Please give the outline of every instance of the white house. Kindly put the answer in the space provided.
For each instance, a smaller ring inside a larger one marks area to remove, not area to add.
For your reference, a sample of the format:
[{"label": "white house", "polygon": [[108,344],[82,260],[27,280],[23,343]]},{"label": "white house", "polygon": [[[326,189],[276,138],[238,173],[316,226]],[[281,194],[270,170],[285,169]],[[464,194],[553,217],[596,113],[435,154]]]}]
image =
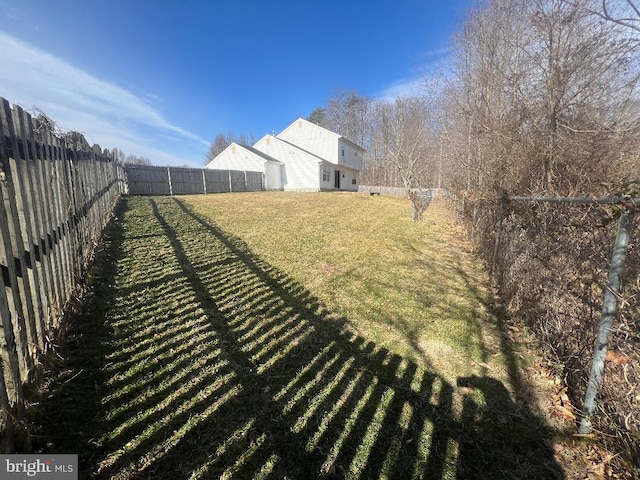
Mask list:
[{"label": "white house", "polygon": [[267,189],[302,190],[312,191],[327,190],[340,190],[357,191],[359,182],[359,173],[362,169],[364,149],[338,134],[300,118],[276,136],[266,135],[251,147],[232,144],[209,163],[205,168],[263,171],[265,175]]},{"label": "white house", "polygon": [[250,171],[264,172],[264,183],[267,190],[283,190],[283,163],[252,147],[241,145],[233,142],[224,150],[204,167],[210,169]]}]

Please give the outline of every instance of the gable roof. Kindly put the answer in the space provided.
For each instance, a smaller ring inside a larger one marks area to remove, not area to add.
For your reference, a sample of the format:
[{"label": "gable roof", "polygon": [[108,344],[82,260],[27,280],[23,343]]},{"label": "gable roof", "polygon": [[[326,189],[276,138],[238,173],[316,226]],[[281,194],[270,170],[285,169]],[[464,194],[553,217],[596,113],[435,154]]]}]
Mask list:
[{"label": "gable roof", "polygon": [[211,164],[221,155],[226,151],[230,149],[236,148],[248,151],[248,152],[263,158],[265,161],[279,164],[283,164],[282,162],[250,146],[245,145],[234,142],[232,142],[221,152],[217,155],[205,165],[205,168]]},{"label": "gable roof", "polygon": [[337,139],[342,140],[348,143],[355,148],[363,152],[367,152],[364,148],[358,145],[354,142],[341,135],[326,128],[311,122],[301,117],[300,117],[292,123],[281,132],[278,137],[283,133],[289,129],[294,127],[298,122],[303,122],[304,124],[313,128],[317,131],[325,134],[329,134]]},{"label": "gable roof", "polygon": [[316,158],[317,159],[319,163],[324,162],[333,163],[316,154],[305,149],[295,144],[283,139],[276,136],[268,135],[272,138],[287,145],[288,146],[293,148],[299,151],[309,155]]},{"label": "gable roof", "polygon": [[[254,145],[258,144],[264,140],[279,142],[284,145],[294,150],[307,155],[316,159],[319,163],[326,162],[331,163],[331,162],[311,152],[300,147],[300,146],[278,137],[270,134],[267,134],[259,140]],[[258,152],[260,151],[252,147],[252,149]],[[263,153],[264,156],[269,156]]]},{"label": "gable roof", "polygon": [[238,144],[240,147],[245,149],[251,152],[264,158],[266,161],[275,163],[283,165],[283,162],[259,150],[258,150],[251,146]]}]

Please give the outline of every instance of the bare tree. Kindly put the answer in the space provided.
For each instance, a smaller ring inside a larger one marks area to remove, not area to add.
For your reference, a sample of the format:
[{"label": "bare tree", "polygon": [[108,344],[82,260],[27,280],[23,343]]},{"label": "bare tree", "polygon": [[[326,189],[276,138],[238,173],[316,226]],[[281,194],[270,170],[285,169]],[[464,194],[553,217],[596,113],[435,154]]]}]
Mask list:
[{"label": "bare tree", "polygon": [[374,140],[378,149],[385,157],[388,163],[398,174],[403,186],[408,192],[413,188],[423,186],[429,171],[428,157],[435,140],[430,116],[422,97],[397,97],[394,102],[381,102],[376,105],[375,113],[379,118],[380,129]]},{"label": "bare tree", "polygon": [[253,145],[256,141],[256,139],[252,132],[249,136],[245,134],[236,135],[232,133],[223,134],[221,133],[215,137],[209,148],[205,157],[205,165],[209,163],[218,155],[228,147],[231,143],[235,142],[244,145]]},{"label": "bare tree", "polygon": [[484,8],[473,12],[457,39],[457,57],[453,77],[445,93],[450,111],[443,120],[452,160],[459,164],[457,183],[471,189],[504,188],[521,192],[530,190],[569,193],[589,190],[600,179],[620,176],[621,159],[631,152],[638,126],[632,110],[637,110],[638,44],[621,31],[623,27],[611,22],[598,22],[586,11],[595,4],[591,1],[536,0],[532,2],[493,0]]},{"label": "bare tree", "polygon": [[[589,13],[594,14],[605,20],[613,22],[636,31],[640,33],[640,7],[634,0],[617,1],[613,6],[611,0],[601,0],[600,8],[588,9]],[[565,0],[569,5],[576,5],[577,1]]]},{"label": "bare tree", "polygon": [[152,164],[151,160],[149,158],[141,156],[129,155],[125,157],[124,163],[130,165],[135,165],[148,166]]},{"label": "bare tree", "polygon": [[[372,103],[371,99],[365,97],[354,91],[349,91],[337,88],[327,102],[326,108],[322,109],[323,121],[321,125],[341,135],[368,150],[369,144],[369,124],[368,117]],[[321,113],[316,110],[316,115]]]},{"label": "bare tree", "polygon": [[113,158],[119,162],[124,163],[126,159],[126,157],[125,153],[121,150],[117,148],[112,148],[109,152],[109,153]]}]

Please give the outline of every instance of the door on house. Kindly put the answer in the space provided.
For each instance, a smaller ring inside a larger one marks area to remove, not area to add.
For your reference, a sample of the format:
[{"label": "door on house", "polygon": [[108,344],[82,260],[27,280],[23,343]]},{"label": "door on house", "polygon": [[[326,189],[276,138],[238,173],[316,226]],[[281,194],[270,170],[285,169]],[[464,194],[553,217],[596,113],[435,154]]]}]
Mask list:
[{"label": "door on house", "polygon": [[341,188],[340,187],[340,176],[341,172],[337,170],[335,170],[335,176],[334,187],[337,189]]}]

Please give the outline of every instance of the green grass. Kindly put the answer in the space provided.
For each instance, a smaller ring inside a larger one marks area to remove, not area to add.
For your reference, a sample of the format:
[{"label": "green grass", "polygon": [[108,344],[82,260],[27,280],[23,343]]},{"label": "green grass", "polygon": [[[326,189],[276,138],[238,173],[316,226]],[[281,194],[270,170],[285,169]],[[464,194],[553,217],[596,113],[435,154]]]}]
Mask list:
[{"label": "green grass", "polygon": [[244,240],[256,254],[304,286],[334,313],[349,319],[352,327],[377,344],[421,365],[436,366],[439,372],[453,381],[461,373],[482,373],[479,369],[468,368],[469,361],[491,362],[490,354],[496,352],[487,344],[492,333],[481,325],[487,314],[486,276],[478,263],[473,260],[444,203],[433,203],[422,223],[411,222],[409,201],[402,198],[342,194],[330,195],[325,194],[257,193],[243,196],[219,195],[212,201],[207,197],[189,197],[185,200],[195,212],[214,221],[225,231]]},{"label": "green grass", "polygon": [[303,478],[553,478],[561,473],[542,441],[552,434],[527,403],[531,386],[521,374],[518,347],[509,341],[499,313],[492,310],[483,268],[475,261],[443,202],[430,205],[421,224],[411,222],[409,203],[405,199],[344,194],[253,193],[172,198],[125,198],[97,256],[95,274],[85,307],[71,327],[69,340],[62,354],[67,360],[38,411],[43,451],[79,453],[82,478]]}]

